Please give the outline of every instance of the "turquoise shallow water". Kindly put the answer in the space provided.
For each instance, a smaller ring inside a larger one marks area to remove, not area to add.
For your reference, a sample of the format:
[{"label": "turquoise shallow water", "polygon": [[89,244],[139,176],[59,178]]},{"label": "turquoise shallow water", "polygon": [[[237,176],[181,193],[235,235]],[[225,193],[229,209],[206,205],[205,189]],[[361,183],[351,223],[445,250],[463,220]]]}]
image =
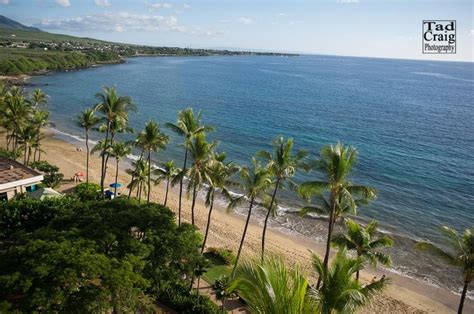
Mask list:
[{"label": "turquoise shallow water", "polygon": [[[74,125],[73,118],[83,108],[94,103],[94,95],[103,85],[116,85],[120,93],[132,96],[139,109],[139,113],[131,115],[131,125],[138,131],[149,118],[162,123],[175,120],[177,111],[188,106],[203,112],[204,121],[216,127],[217,131],[212,137],[221,141],[220,149],[227,152],[230,159],[245,164],[258,149],[269,149],[271,140],[278,134],[294,138],[297,147],[309,150],[314,156],[322,145],[339,141],[355,146],[361,155],[354,176],[356,181],[378,188],[378,199],[370,206],[361,210],[361,217],[378,219],[387,231],[417,239],[431,239],[438,243],[437,225],[446,224],[460,229],[474,226],[474,64],[323,56],[303,56],[289,58],[273,57],[200,57],[178,58],[131,58],[127,63],[72,72],[62,72],[34,78],[30,81],[44,89],[50,96],[50,109],[58,129],[76,135],[83,135]],[[181,160],[181,148],[176,145],[179,139],[172,135],[172,143],[166,151],[154,156],[159,161],[171,159]],[[300,201],[287,193],[282,200],[282,206],[290,210]],[[414,265],[401,265],[399,270],[404,271]],[[308,177],[299,175],[300,181]]]}]

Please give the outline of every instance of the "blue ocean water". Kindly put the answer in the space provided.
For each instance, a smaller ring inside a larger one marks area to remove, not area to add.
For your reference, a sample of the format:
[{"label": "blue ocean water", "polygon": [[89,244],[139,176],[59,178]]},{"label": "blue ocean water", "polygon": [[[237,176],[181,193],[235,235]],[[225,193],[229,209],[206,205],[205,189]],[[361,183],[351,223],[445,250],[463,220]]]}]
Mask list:
[{"label": "blue ocean water", "polygon": [[[429,239],[439,243],[438,225],[450,225],[460,230],[474,225],[474,63],[462,63],[322,56],[276,57],[254,57],[144,57],[128,59],[126,63],[71,72],[63,72],[32,78],[31,82],[42,88],[50,97],[49,109],[53,112],[52,119],[60,130],[78,135],[84,133],[74,125],[73,119],[82,109],[95,103],[94,95],[105,85],[115,85],[120,94],[130,95],[138,107],[138,113],[131,115],[131,126],[138,131],[146,121],[152,119],[162,124],[175,120],[177,111],[189,106],[202,111],[204,123],[214,125],[218,131],[210,136],[221,141],[220,150],[227,151],[229,159],[245,164],[258,149],[270,149],[270,142],[277,135],[294,138],[296,147],[309,150],[314,158],[323,145],[339,141],[356,147],[360,154],[353,181],[375,186],[378,191],[378,199],[360,212],[361,217],[378,219],[384,228],[418,239]],[[171,133],[172,142],[167,150],[155,156],[157,161],[182,160],[182,148],[176,145],[182,141]],[[299,202],[295,196],[286,194],[282,204],[290,208]],[[316,175],[299,175],[300,181]]]}]

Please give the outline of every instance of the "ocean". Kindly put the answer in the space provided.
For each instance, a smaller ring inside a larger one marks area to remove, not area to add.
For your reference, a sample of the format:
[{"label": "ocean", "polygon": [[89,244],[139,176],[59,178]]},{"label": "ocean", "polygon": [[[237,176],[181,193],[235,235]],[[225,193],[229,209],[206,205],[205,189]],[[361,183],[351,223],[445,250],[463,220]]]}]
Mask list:
[{"label": "ocean", "polygon": [[[378,192],[378,198],[367,207],[359,208],[360,220],[377,219],[380,223],[380,228],[394,237],[397,245],[389,250],[395,263],[391,270],[458,291],[461,283],[461,274],[431,256],[414,250],[414,241],[425,240],[442,243],[437,227],[445,224],[460,230],[474,226],[474,63],[424,61],[324,56],[273,57],[265,56],[239,57],[147,57],[129,58],[126,63],[34,77],[29,81],[36,87],[42,88],[50,97],[49,107],[56,129],[75,136],[83,136],[83,131],[75,126],[74,119],[80,111],[96,102],[94,96],[104,86],[116,86],[119,94],[131,96],[139,111],[130,115],[130,125],[138,132],[146,121],[153,119],[162,124],[176,121],[176,112],[187,107],[201,110],[204,123],[213,125],[217,130],[208,137],[220,141],[219,150],[227,152],[229,160],[246,165],[257,150],[271,149],[270,142],[278,135],[294,138],[296,149],[307,149],[314,159],[323,145],[340,142],[357,147],[359,159],[352,177],[353,182],[374,186]],[[283,192],[279,201],[279,216],[272,221],[272,227],[288,232],[297,232],[319,241],[324,239],[325,223],[316,218],[302,218],[295,214],[302,203],[293,193]],[[162,127],[172,137],[168,149],[153,156],[157,163],[173,159],[180,165],[183,157],[181,139]],[[297,175],[296,181],[318,178],[316,173]],[[256,211],[257,219],[264,213]]]}]

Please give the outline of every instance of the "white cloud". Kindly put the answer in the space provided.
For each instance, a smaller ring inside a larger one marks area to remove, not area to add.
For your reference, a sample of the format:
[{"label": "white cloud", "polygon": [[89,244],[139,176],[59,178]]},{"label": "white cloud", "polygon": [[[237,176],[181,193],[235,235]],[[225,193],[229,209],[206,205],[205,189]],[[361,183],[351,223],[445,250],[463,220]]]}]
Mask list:
[{"label": "white cloud", "polygon": [[276,15],[278,17],[282,17],[286,16],[286,13],[281,12]]},{"label": "white cloud", "polygon": [[138,14],[126,12],[119,12],[117,13],[97,13],[89,15],[85,15],[80,17],[56,19],[45,19],[35,25],[41,28],[45,29],[69,31],[83,31],[114,32],[141,31],[149,32],[166,31],[178,32],[193,35],[198,35],[213,36],[222,34],[224,32],[216,30],[204,28],[196,26],[187,26],[179,24],[177,17],[173,16],[150,15],[144,14]]},{"label": "white cloud", "polygon": [[183,6],[186,10],[187,9],[191,8],[191,5],[190,5],[186,3],[184,3]]},{"label": "white cloud", "polygon": [[94,1],[97,6],[103,7],[107,7],[111,5],[109,1],[107,0],[94,0]]},{"label": "white cloud", "polygon": [[470,36],[474,37],[474,29],[471,29],[470,32]]},{"label": "white cloud", "polygon": [[342,4],[351,3],[359,3],[359,0],[337,0],[338,3],[344,3]]},{"label": "white cloud", "polygon": [[10,0],[0,0],[0,4],[6,5],[10,4]]},{"label": "white cloud", "polygon": [[162,3],[156,3],[148,4],[148,5],[151,9],[151,10],[168,9],[172,8],[175,6],[171,3],[164,2]]},{"label": "white cloud", "polygon": [[248,25],[252,24],[254,21],[254,19],[250,17],[240,17],[238,20],[241,24]]},{"label": "white cloud", "polygon": [[63,7],[67,7],[71,6],[70,0],[56,0],[55,2],[59,5]]}]

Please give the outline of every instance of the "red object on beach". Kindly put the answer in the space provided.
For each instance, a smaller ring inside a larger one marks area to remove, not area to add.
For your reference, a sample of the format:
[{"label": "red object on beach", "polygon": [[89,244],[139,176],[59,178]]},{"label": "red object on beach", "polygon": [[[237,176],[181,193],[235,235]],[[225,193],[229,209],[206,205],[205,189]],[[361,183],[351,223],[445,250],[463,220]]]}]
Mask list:
[{"label": "red object on beach", "polygon": [[78,172],[74,175],[79,176],[84,176],[86,175],[82,172]]}]

